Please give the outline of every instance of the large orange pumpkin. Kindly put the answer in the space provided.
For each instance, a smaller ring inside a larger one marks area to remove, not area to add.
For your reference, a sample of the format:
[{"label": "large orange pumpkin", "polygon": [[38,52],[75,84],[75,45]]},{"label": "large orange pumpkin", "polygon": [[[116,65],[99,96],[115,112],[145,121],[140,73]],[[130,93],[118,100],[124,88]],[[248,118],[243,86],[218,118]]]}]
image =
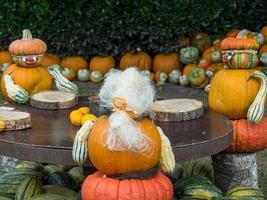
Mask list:
[{"label": "large orange pumpkin", "polygon": [[56,64],[60,65],[61,61],[61,60],[56,54],[46,53],[42,56],[40,65],[46,67],[50,66],[51,65]]},{"label": "large orange pumpkin", "polygon": [[11,53],[7,51],[0,51],[0,65],[2,65],[4,63],[13,63],[13,61]]},{"label": "large orange pumpkin", "polygon": [[92,58],[91,59],[89,65],[89,66],[90,71],[99,71],[103,74],[107,73],[109,70],[115,67],[115,61],[113,57],[111,56],[96,56]]},{"label": "large orange pumpkin", "polygon": [[[36,93],[43,90],[48,90],[50,89],[52,84],[52,80],[46,68],[41,67],[37,67],[29,68],[21,67],[15,64],[14,64],[10,66],[9,66],[4,72],[2,77],[10,72],[12,72],[12,77],[14,81],[15,84],[19,85],[23,88],[30,94]],[[3,78],[1,80],[1,89],[4,96],[8,99],[5,87],[5,83]]]},{"label": "large orange pumpkin", "polygon": [[173,70],[175,69],[179,70],[180,68],[180,63],[178,54],[174,53],[170,53],[172,54],[157,54],[153,59],[153,65],[152,63],[153,72],[156,73],[159,71],[164,72],[168,74]]},{"label": "large orange pumpkin", "polygon": [[88,64],[85,58],[78,56],[67,56],[69,57],[64,57],[61,62],[61,67],[64,68],[68,68],[74,70],[74,72],[76,72],[80,69],[84,69],[88,68]]},{"label": "large orange pumpkin", "polygon": [[231,153],[238,152],[255,152],[263,150],[267,147],[267,117],[263,117],[259,123],[255,125],[252,125],[248,123],[246,119],[234,120],[232,121],[233,127],[233,140],[231,144],[226,150],[228,152],[233,152]]},{"label": "large orange pumpkin", "polygon": [[138,171],[145,171],[154,167],[158,164],[160,158],[161,146],[161,140],[158,132],[156,127],[150,120],[146,119],[142,119],[137,121],[138,124],[143,133],[152,141],[151,148],[144,152],[140,153],[129,151],[110,151],[106,145],[107,137],[108,137],[109,121],[107,117],[103,117],[98,120],[94,125],[89,136],[88,143],[88,150],[90,159],[92,163],[97,169],[105,174],[110,175],[118,174],[127,173]]},{"label": "large orange pumpkin", "polygon": [[114,200],[118,199],[125,200],[171,200],[173,195],[173,188],[172,184],[168,178],[160,172],[155,175],[149,179],[127,179],[121,180],[105,177],[102,173],[98,171],[91,175],[87,176],[82,186],[81,193],[83,200],[96,200],[94,199],[103,200]]},{"label": "large orange pumpkin", "polygon": [[248,109],[254,100],[258,92],[260,87],[260,82],[256,79],[252,79],[254,78],[248,80],[249,75],[253,73],[256,69],[246,70],[228,70],[222,69],[216,73],[211,82],[211,87],[210,87],[208,99],[210,108],[215,111],[226,116],[231,119],[239,119],[246,118]]},{"label": "large orange pumpkin", "polygon": [[120,60],[120,64],[119,65],[121,70],[125,70],[127,67],[131,67],[133,66],[137,67],[141,70],[150,70],[151,68],[152,59],[151,58],[148,54],[142,51],[136,51],[138,52],[132,53],[128,52],[123,55]]}]

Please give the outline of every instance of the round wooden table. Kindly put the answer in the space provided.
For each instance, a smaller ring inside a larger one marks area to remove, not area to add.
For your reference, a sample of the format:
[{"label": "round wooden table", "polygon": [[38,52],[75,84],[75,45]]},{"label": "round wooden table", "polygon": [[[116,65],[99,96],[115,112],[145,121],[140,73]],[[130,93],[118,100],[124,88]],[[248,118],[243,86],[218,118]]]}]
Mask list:
[{"label": "round wooden table", "polygon": [[[29,129],[18,131],[5,131],[0,134],[0,154],[11,157],[17,158],[21,160],[31,160],[44,163],[75,165],[74,161],[72,159],[72,145],[78,128],[71,125],[69,121],[69,114],[72,109],[60,110],[41,110],[29,106],[14,104],[8,105],[17,109],[15,110],[25,111],[31,113],[32,127]],[[222,151],[228,147],[232,140],[232,126],[230,121],[226,118],[208,109],[204,109],[204,115],[198,119],[182,122],[156,122],[157,125],[161,127],[164,132],[169,138],[171,142],[175,156],[177,162],[188,160],[190,160],[212,155]],[[83,97],[79,99],[79,104],[75,107],[84,106],[88,106],[88,99],[89,98]],[[93,108],[96,105],[89,105]],[[88,166],[91,163],[87,162]]]}]

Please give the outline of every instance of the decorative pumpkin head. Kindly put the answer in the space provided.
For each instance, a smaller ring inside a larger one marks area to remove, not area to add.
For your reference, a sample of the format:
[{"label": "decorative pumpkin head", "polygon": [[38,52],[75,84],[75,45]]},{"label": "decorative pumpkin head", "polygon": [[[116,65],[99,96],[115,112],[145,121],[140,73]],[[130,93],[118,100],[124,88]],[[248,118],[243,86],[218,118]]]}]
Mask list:
[{"label": "decorative pumpkin head", "polygon": [[159,163],[161,148],[161,141],[160,136],[156,127],[149,119],[141,119],[142,116],[150,110],[154,97],[154,92],[153,87],[149,79],[142,75],[139,71],[134,68],[129,68],[122,72],[117,70],[115,70],[108,74],[100,91],[99,95],[101,103],[105,108],[113,109],[113,113],[109,118],[103,117],[96,121],[90,133],[88,141],[88,151],[91,162],[96,168],[105,174],[110,175],[140,171],[145,171],[154,167]]},{"label": "decorative pumpkin head", "polygon": [[157,54],[153,59],[152,69],[155,74],[159,71],[164,72],[168,74],[173,70],[175,69],[179,70],[180,68],[180,66],[179,55],[175,53],[170,53],[172,54]]},{"label": "decorative pumpkin head", "polygon": [[137,50],[137,52],[131,53],[129,52],[123,55],[120,60],[120,64],[119,65],[121,70],[124,70],[129,67],[134,66],[140,69],[141,70],[149,70],[151,69],[152,61],[151,57],[146,53],[140,50]]},{"label": "decorative pumpkin head", "polygon": [[90,71],[99,71],[103,74],[107,73],[109,70],[115,67],[115,61],[113,57],[111,56],[96,56],[92,58],[91,59],[89,65],[89,66]]},{"label": "decorative pumpkin head", "polygon": [[186,47],[181,49],[179,55],[180,53],[180,59],[181,63],[186,64],[191,64],[196,62],[198,58],[199,54],[199,50],[195,47]]},{"label": "decorative pumpkin head", "polygon": [[37,66],[41,63],[41,58],[46,51],[47,49],[47,45],[42,40],[34,38],[33,39],[31,33],[29,30],[25,29],[24,31],[23,29],[23,35],[22,39],[13,41],[9,46],[9,51],[13,56],[13,58],[14,62],[21,66],[26,67],[32,67]]},{"label": "decorative pumpkin head", "polygon": [[256,125],[252,125],[248,123],[245,119],[235,120],[232,121],[233,127],[233,139],[232,144],[225,151],[233,153],[238,152],[242,153],[245,152],[255,152],[263,150],[267,148],[267,128],[266,130],[267,124],[267,117],[263,117],[260,122]]},{"label": "decorative pumpkin head", "polygon": [[89,175],[85,180],[82,186],[81,193],[83,200],[92,200],[96,199],[101,200],[117,199],[142,200],[156,200],[154,199],[163,200],[171,200],[173,196],[173,188],[172,184],[168,178],[160,172],[151,178],[142,180],[138,179],[127,179],[121,180],[105,177],[102,173],[98,171],[93,174]]}]

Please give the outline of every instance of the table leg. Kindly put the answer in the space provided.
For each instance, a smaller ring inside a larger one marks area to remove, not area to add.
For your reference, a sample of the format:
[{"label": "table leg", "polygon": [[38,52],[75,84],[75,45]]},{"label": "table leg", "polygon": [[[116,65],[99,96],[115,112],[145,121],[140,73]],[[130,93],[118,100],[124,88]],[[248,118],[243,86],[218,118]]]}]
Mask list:
[{"label": "table leg", "polygon": [[237,185],[257,187],[258,185],[258,175],[257,170],[256,153],[225,153],[223,152],[212,156],[215,178],[215,182],[216,186],[220,188],[223,192],[225,192],[230,188]]}]

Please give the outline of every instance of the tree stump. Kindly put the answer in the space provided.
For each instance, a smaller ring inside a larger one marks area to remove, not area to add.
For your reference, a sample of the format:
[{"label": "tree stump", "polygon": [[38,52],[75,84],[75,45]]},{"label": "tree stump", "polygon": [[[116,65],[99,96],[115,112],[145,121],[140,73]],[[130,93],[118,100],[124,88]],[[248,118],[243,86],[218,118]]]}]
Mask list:
[{"label": "tree stump", "polygon": [[43,92],[36,93],[30,96],[30,105],[37,108],[44,109],[53,110],[70,108],[75,106],[78,103],[77,98],[75,95],[75,94],[67,92],[59,91],[41,91]]},{"label": "tree stump", "polygon": [[258,187],[258,175],[257,170],[256,153],[225,153],[223,152],[212,156],[215,178],[215,182],[216,186],[220,188],[223,192],[225,192],[230,188],[237,185],[240,186],[247,186]]},{"label": "tree stump", "polygon": [[163,100],[154,102],[152,106],[152,110],[150,114],[150,118],[155,121],[160,121],[164,122],[171,121],[184,121],[191,120],[197,118],[198,118],[203,115],[203,103],[200,101],[192,99],[169,99],[167,100]]},{"label": "tree stump", "polygon": [[31,122],[30,113],[24,112],[16,111],[0,110],[0,119],[1,119],[5,122],[5,126],[4,130],[19,130],[29,128],[31,127]]}]

